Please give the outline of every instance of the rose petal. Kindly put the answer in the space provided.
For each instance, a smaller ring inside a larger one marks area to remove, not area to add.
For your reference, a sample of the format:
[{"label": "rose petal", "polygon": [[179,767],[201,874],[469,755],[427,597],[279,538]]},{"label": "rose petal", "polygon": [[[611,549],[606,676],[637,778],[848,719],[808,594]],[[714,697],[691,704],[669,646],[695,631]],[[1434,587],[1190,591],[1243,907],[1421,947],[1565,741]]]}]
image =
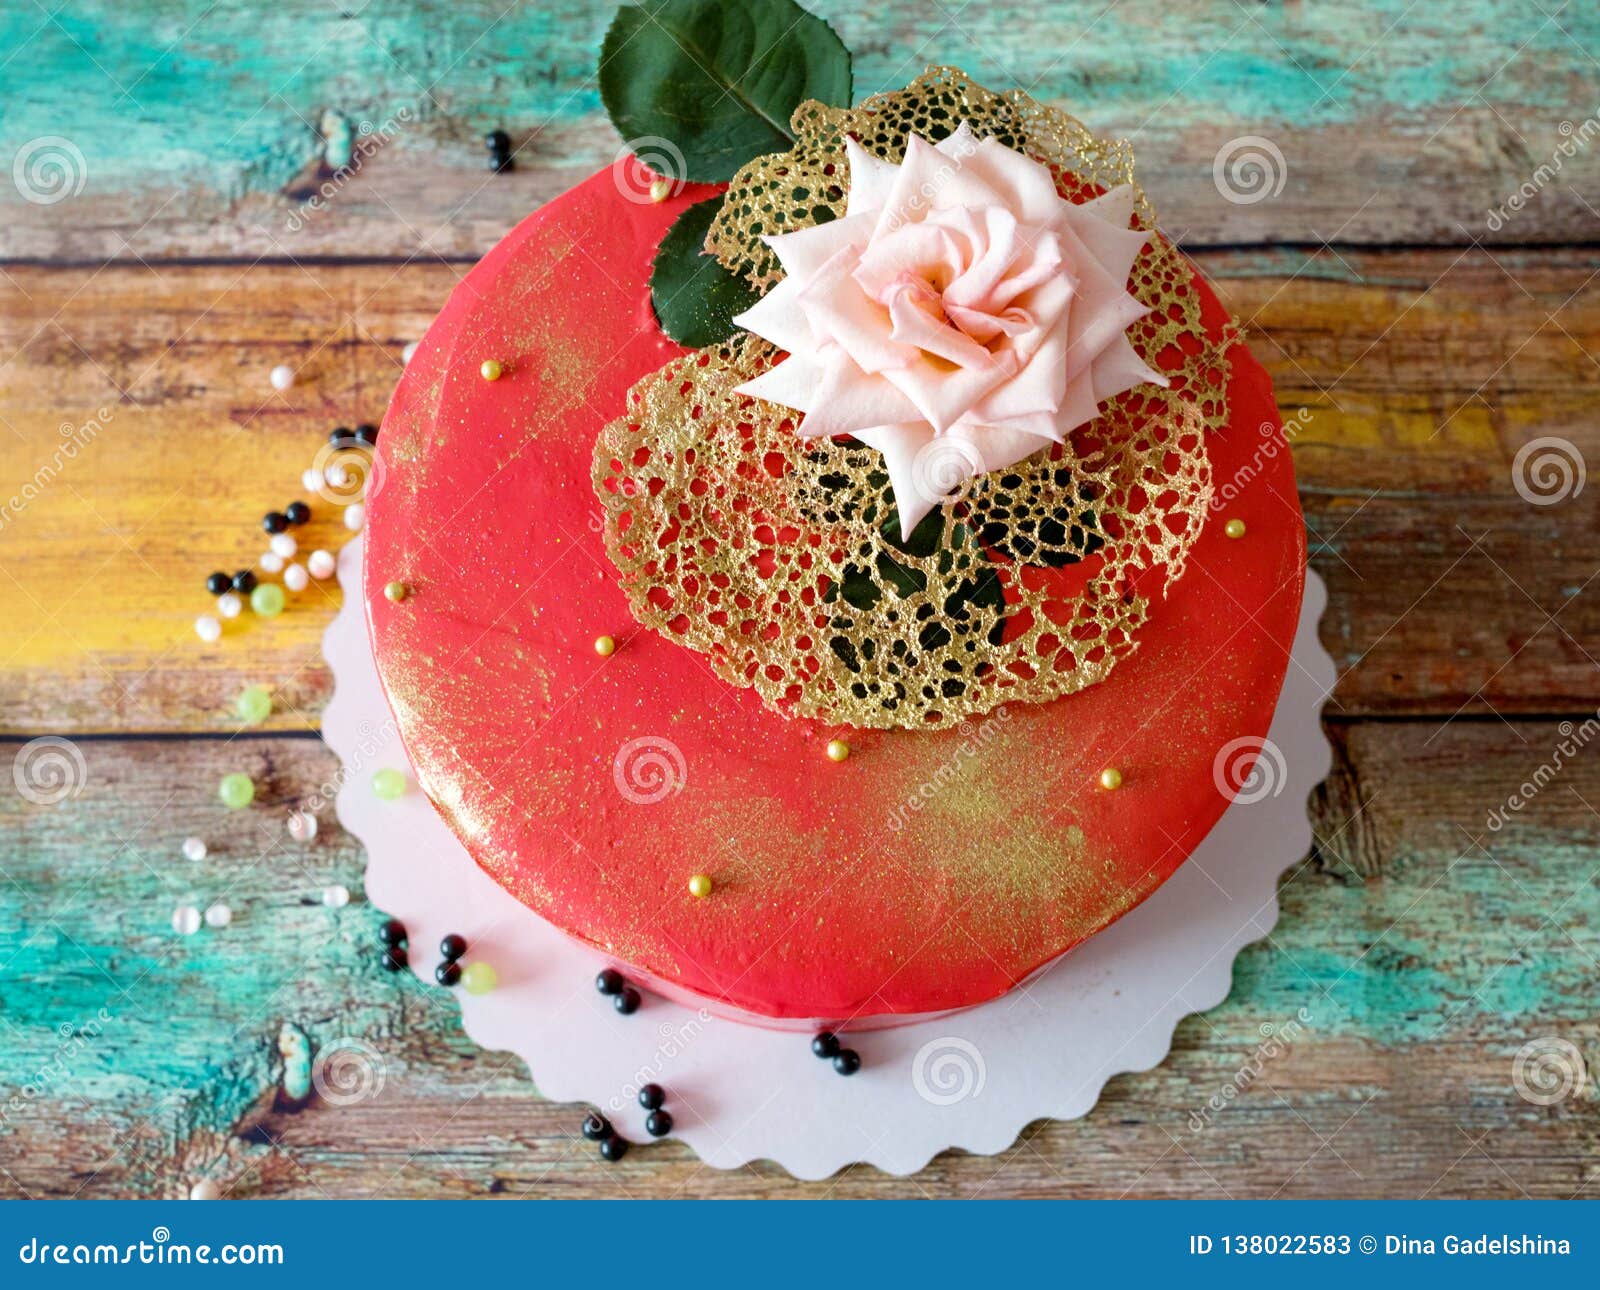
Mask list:
[{"label": "rose petal", "polygon": [[901,539],[908,541],[917,524],[943,499],[930,496],[920,487],[915,467],[918,454],[936,437],[926,422],[915,421],[885,425],[857,432],[854,437],[860,442],[880,451],[883,455],[900,521]]},{"label": "rose petal", "polygon": [[794,279],[787,278],[781,281],[753,306],[733,319],[735,325],[763,338],[792,354],[809,350],[817,343],[799,303],[800,283]]},{"label": "rose petal", "polygon": [[847,434],[859,435],[862,430],[892,422],[916,421],[918,410],[903,394],[884,378],[866,373],[845,353],[836,349],[826,365],[811,374],[813,388],[809,397],[809,411],[797,432],[807,437],[820,437]]},{"label": "rose petal", "polygon": [[870,215],[858,215],[807,227],[785,234],[765,236],[761,240],[775,252],[786,274],[791,278],[806,280],[821,270],[828,261],[847,248],[866,246],[875,218]]},{"label": "rose petal", "polygon": [[1046,224],[1056,217],[1063,203],[1050,170],[1045,166],[1007,147],[994,138],[986,138],[979,142],[971,155],[963,160],[963,172],[980,181],[984,187],[998,196],[999,201],[1023,223]]},{"label": "rose petal", "polygon": [[846,219],[866,213],[876,214],[886,203],[899,171],[899,167],[874,155],[863,148],[852,138],[847,136],[845,142],[849,171],[849,190],[847,200]]},{"label": "rose petal", "polygon": [[844,347],[865,371],[873,372],[901,366],[915,359],[915,350],[891,340],[887,311],[868,298],[851,276],[858,258],[847,249],[835,257],[802,288],[797,298],[813,334],[820,341],[837,343]]},{"label": "rose petal", "polygon": [[824,370],[807,356],[792,355],[757,377],[737,387],[735,392],[805,412],[814,405],[819,382]]}]

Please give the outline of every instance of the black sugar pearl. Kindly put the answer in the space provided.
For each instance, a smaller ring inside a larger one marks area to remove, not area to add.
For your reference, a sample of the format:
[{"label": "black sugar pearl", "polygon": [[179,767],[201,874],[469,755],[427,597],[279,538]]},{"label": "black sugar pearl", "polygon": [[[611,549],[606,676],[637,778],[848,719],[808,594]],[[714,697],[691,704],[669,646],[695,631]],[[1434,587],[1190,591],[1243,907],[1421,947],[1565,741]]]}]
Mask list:
[{"label": "black sugar pearl", "polygon": [[644,1086],[639,1090],[638,1097],[639,1104],[646,1110],[655,1111],[662,1107],[665,1101],[665,1092],[659,1085],[652,1083]]},{"label": "black sugar pearl", "polygon": [[289,525],[289,519],[285,513],[274,511],[268,513],[262,518],[261,526],[268,534],[276,534],[284,532]]},{"label": "black sugar pearl", "polygon": [[220,596],[232,588],[232,578],[225,572],[218,571],[209,574],[206,580],[206,589],[210,594]]},{"label": "black sugar pearl", "polygon": [[663,1110],[655,1110],[647,1118],[645,1123],[646,1131],[653,1137],[663,1137],[670,1133],[673,1125],[672,1115]]},{"label": "black sugar pearl", "polygon": [[329,433],[329,443],[335,446],[347,446],[354,442],[353,432],[346,426],[337,426]]},{"label": "black sugar pearl", "polygon": [[608,1120],[602,1115],[597,1112],[591,1112],[585,1119],[581,1127],[581,1132],[586,1139],[593,1141],[602,1141],[609,1137],[613,1136],[613,1130]]},{"label": "black sugar pearl", "polygon": [[626,1153],[629,1145],[626,1140],[613,1133],[602,1140],[599,1147],[600,1155],[606,1160],[612,1162],[620,1161]]},{"label": "black sugar pearl", "polygon": [[496,129],[487,133],[484,137],[485,148],[491,152],[505,152],[509,150],[511,142],[509,136],[504,130]]},{"label": "black sugar pearl", "polygon": [[833,1067],[838,1074],[845,1076],[854,1075],[861,1067],[861,1058],[855,1050],[842,1047],[833,1059]]},{"label": "black sugar pearl", "polygon": [[441,985],[448,987],[456,985],[462,974],[462,970],[458,962],[452,959],[448,959],[436,966],[434,975],[437,982]]},{"label": "black sugar pearl", "polygon": [[382,965],[387,971],[397,972],[406,967],[408,963],[408,956],[405,947],[401,945],[391,945],[386,948],[382,956]]},{"label": "black sugar pearl", "polygon": [[378,427],[370,423],[361,423],[355,429],[355,436],[358,441],[369,446],[375,444],[378,436]]},{"label": "black sugar pearl", "polygon": [[834,1033],[825,1031],[816,1035],[811,1042],[811,1049],[814,1055],[820,1059],[833,1059],[841,1050],[840,1041]]},{"label": "black sugar pearl", "polygon": [[253,571],[246,569],[236,572],[232,579],[232,588],[243,595],[247,595],[254,590],[257,585],[257,579]]},{"label": "black sugar pearl", "polygon": [[631,987],[625,987],[614,997],[613,1006],[618,1013],[624,1015],[630,1015],[639,1009],[641,997],[638,991]]},{"label": "black sugar pearl", "polygon": [[439,951],[442,957],[448,961],[452,961],[458,959],[464,955],[467,949],[467,943],[465,938],[454,932],[445,936],[440,942]]},{"label": "black sugar pearl", "polygon": [[293,525],[300,525],[306,523],[311,517],[310,507],[302,501],[296,500],[287,506],[284,513],[289,523]]},{"label": "black sugar pearl", "polygon": [[404,925],[399,919],[389,919],[378,928],[378,935],[380,942],[386,945],[404,945],[407,941],[407,933]]},{"label": "black sugar pearl", "polygon": [[624,988],[624,979],[620,973],[613,969],[609,968],[603,970],[597,975],[595,984],[598,992],[604,995],[617,995]]}]

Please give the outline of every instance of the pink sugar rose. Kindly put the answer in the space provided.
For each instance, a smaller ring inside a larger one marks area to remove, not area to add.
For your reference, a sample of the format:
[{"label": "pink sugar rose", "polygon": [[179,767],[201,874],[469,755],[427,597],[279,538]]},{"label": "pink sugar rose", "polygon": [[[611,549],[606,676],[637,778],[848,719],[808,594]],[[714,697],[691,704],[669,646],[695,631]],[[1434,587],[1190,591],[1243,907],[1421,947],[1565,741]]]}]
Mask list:
[{"label": "pink sugar rose", "polygon": [[789,356],[740,391],[805,413],[797,432],[808,437],[848,435],[884,453],[904,536],[971,477],[1018,463],[1095,417],[1100,402],[1141,382],[1169,383],[1136,354],[1124,331],[1147,311],[1126,289],[1129,272],[1148,235],[1129,229],[1134,194],[1126,184],[1082,205],[1061,199],[1048,168],[991,139],[976,140],[967,124],[936,146],[911,135],[903,164],[882,161],[847,138],[850,185],[846,216],[833,222],[767,238],[787,276],[736,323],[788,351]]}]

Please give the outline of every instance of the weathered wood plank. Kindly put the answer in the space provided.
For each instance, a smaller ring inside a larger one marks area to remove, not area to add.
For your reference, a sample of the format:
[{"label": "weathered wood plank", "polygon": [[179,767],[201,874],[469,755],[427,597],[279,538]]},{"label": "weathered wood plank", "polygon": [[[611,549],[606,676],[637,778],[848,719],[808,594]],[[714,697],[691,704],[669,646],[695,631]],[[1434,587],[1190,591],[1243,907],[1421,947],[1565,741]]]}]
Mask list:
[{"label": "weathered wood plank", "polygon": [[[185,256],[480,255],[521,215],[612,159],[620,143],[601,113],[593,77],[597,47],[616,0],[506,5],[497,0],[423,0],[403,8],[284,0],[266,12],[250,0],[90,0],[50,17],[25,4],[0,11],[0,47],[8,52],[4,158],[29,157],[23,184],[0,193],[0,257],[94,260]],[[954,11],[934,0],[813,0],[855,51],[857,95],[900,86],[929,63],[956,63],[998,90],[1018,86],[1078,114],[1102,135],[1131,138],[1166,225],[1191,246],[1293,242],[1519,242],[1593,239],[1600,193],[1592,50],[1600,46],[1600,12],[1590,5],[1530,6],[1514,0],[1465,0],[1446,9],[1388,0],[1353,6],[1240,6],[1227,0],[1133,0],[1112,6],[970,6]],[[1282,189],[1257,201],[1227,201],[1213,172],[1231,142],[1253,136],[1271,141]],[[317,169],[325,112],[366,135],[360,171],[344,178]],[[518,145],[518,171],[491,180],[483,166],[481,132],[503,125]],[[64,157],[65,176],[51,177],[49,156]],[[70,114],[63,115],[61,85],[73,85]]]},{"label": "weathered wood plank", "polygon": [[[211,605],[201,586],[207,570],[245,566],[264,548],[258,517],[301,493],[299,478],[333,424],[378,417],[394,381],[403,344],[421,334],[462,265],[117,267],[95,270],[11,267],[0,284],[0,528],[0,731],[230,731],[227,705],[244,684],[264,680],[279,689],[275,728],[313,729],[330,684],[318,650],[335,593],[319,583],[270,624],[239,619],[216,648],[199,644],[190,623]],[[1274,374],[1286,415],[1302,418],[1293,443],[1317,565],[1333,591],[1322,631],[1342,670],[1334,712],[1582,713],[1600,705],[1600,601],[1592,591],[1600,516],[1584,493],[1557,505],[1535,506],[1518,494],[1511,463],[1523,444],[1557,435],[1589,462],[1600,461],[1600,433],[1591,410],[1600,342],[1600,296],[1584,288],[1600,266],[1600,252],[1575,250],[1528,252],[1207,253],[1202,259]],[[305,545],[333,544],[345,536],[334,507],[319,505]],[[270,390],[266,373],[280,361],[302,368],[301,382],[285,395]]]},{"label": "weathered wood plank", "polygon": [[[1563,1038],[1600,1063],[1592,990],[1600,944],[1599,759],[1587,746],[1492,833],[1485,818],[1551,757],[1562,733],[1555,723],[1487,720],[1339,723],[1342,771],[1311,803],[1319,850],[1283,882],[1278,928],[1239,959],[1230,1000],[1181,1026],[1171,1056],[1153,1071],[1117,1078],[1085,1121],[1037,1125],[998,1159],[946,1154],[911,1181],[854,1168],[825,1184],[800,1184],[768,1165],[719,1174],[673,1143],[635,1150],[621,1168],[605,1167],[576,1133],[581,1109],[541,1101],[517,1061],[467,1042],[449,994],[382,973],[371,949],[379,912],[360,900],[359,849],[329,818],[309,848],[283,838],[281,813],[333,771],[333,757],[312,739],[85,741],[82,795],[50,808],[0,794],[5,886],[0,894],[0,954],[10,983],[0,997],[0,1194],[176,1196],[201,1173],[229,1179],[239,1195],[1120,1195],[1594,1195],[1600,1172],[1596,1089],[1545,1107],[1519,1097],[1512,1078],[1515,1053],[1531,1039]],[[386,1078],[379,1095],[351,1106],[280,1106],[277,1035],[287,1021],[319,1047],[353,1036],[379,1052]],[[222,898],[235,909],[233,926],[179,939],[167,924],[176,903]],[[213,803],[216,776],[235,767],[254,772],[263,788],[257,807],[231,815]],[[315,893],[336,880],[359,893],[344,911],[323,909]],[[209,837],[213,855],[196,865],[177,853],[186,833]],[[1263,1048],[1263,1024],[1279,1028],[1283,1051]]]}]

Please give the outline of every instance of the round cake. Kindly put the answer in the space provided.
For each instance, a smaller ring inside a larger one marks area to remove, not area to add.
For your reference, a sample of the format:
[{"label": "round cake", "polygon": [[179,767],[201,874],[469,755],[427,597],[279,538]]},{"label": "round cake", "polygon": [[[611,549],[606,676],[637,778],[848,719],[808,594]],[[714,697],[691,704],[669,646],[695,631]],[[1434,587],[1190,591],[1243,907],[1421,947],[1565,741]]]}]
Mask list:
[{"label": "round cake", "polygon": [[[1306,546],[1291,464],[1268,379],[1197,272],[1162,242],[1166,281],[1133,275],[1151,316],[1142,358],[1171,385],[1169,403],[1128,405],[1120,426],[1097,419],[1040,458],[1066,490],[1040,521],[1020,522],[1028,463],[1004,468],[931,512],[932,547],[890,521],[890,487],[852,437],[800,438],[790,415],[733,386],[779,369],[785,350],[748,337],[691,351],[664,335],[651,296],[652,261],[675,220],[723,188],[685,183],[641,201],[620,161],[527,218],[460,283],[409,363],[384,422],[367,503],[365,589],[375,659],[419,784],[477,862],[522,903],[648,988],[772,1026],[875,1025],[977,1005],[1014,987],[1143,901],[1186,860],[1240,790],[1268,731],[1299,616]],[[1072,474],[1072,459],[1117,460],[1107,443],[1122,432],[1144,444],[1138,474]],[[1090,202],[1109,187],[1052,167],[1063,199]],[[838,479],[839,496],[872,497],[861,516],[817,493]]]}]

